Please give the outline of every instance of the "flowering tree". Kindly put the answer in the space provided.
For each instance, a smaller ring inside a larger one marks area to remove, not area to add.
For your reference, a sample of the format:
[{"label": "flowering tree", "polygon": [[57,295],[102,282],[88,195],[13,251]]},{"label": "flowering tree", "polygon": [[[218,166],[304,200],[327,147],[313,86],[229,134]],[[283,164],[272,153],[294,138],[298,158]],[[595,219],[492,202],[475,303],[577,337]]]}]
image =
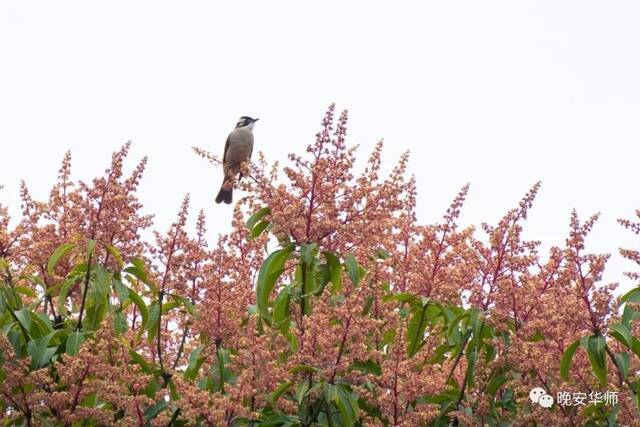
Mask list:
[{"label": "flowering tree", "polygon": [[[414,180],[407,177],[408,155],[403,155],[388,177],[381,177],[382,142],[378,144],[356,176],[356,149],[346,145],[347,112],[335,119],[332,105],[305,155],[290,155],[288,167],[269,166],[263,157],[244,167],[245,178],[236,184],[247,194],[235,208],[231,232],[209,246],[203,212],[198,215],[194,235],[188,233],[189,197],[185,197],[175,221],[166,233],[155,233],[155,241],[143,241],[140,233],[152,225],[135,194],[147,160],[143,159],[128,177],[123,168],[129,145],[116,152],[105,174],[90,184],[71,181],[71,157],[67,153],[48,201],[35,201],[22,185],[23,213],[15,228],[10,226],[6,208],[0,207],[0,413],[6,425],[342,425],[599,425],[632,424],[638,417],[640,335],[635,304],[640,301],[640,287],[616,300],[613,286],[601,282],[608,255],[587,253],[585,241],[598,216],[583,221],[573,212],[565,244],[540,255],[540,242],[522,240],[522,229],[541,184],[535,184],[497,224],[462,228],[457,222],[470,186],[463,186],[438,224],[419,224],[415,212],[417,193]],[[640,264],[637,250],[621,250],[621,254]],[[622,219],[620,224],[638,234],[640,225]],[[219,159],[203,150],[195,151],[218,165]]]}]

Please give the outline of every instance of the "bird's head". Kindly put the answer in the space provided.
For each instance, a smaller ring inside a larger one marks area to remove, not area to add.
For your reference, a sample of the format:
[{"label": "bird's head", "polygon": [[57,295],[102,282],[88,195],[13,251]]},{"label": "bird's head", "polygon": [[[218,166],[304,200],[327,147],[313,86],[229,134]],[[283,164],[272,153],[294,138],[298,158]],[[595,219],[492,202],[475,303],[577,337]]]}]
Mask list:
[{"label": "bird's head", "polygon": [[248,116],[243,116],[238,119],[236,126],[236,128],[241,128],[248,127],[249,129],[253,129],[254,124],[260,119],[256,118],[252,118]]}]

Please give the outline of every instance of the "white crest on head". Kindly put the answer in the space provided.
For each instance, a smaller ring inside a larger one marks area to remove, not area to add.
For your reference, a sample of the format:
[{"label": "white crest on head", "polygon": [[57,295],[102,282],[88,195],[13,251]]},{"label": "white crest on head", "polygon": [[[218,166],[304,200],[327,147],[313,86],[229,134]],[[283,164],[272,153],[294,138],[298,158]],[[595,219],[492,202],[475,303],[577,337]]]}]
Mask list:
[{"label": "white crest on head", "polygon": [[237,129],[245,129],[252,130],[255,124],[255,122],[259,119],[254,119],[250,117],[246,116],[243,116],[238,119],[236,126]]}]

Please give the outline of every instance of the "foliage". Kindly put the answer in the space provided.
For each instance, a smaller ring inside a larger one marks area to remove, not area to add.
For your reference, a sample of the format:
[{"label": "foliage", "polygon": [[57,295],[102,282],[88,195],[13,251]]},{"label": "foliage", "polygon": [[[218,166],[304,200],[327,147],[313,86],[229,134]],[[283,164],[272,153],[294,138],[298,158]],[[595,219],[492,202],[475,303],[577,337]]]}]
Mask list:
[{"label": "foliage", "polygon": [[[346,111],[335,124],[332,105],[305,156],[291,155],[284,178],[260,156],[255,164],[245,166],[245,178],[238,184],[248,194],[235,209],[231,234],[220,236],[212,249],[207,244],[204,212],[197,217],[194,236],[188,233],[189,196],[185,198],[170,229],[150,242],[140,236],[151,224],[135,194],[146,163],[144,159],[127,178],[122,169],[130,145],[115,153],[104,177],[76,185],[70,178],[70,154],[65,156],[58,180],[46,202],[34,201],[23,184],[23,217],[11,228],[6,207],[0,208],[0,412],[4,425],[225,425],[229,426],[488,425],[629,425],[639,418],[640,382],[636,375],[640,359],[639,322],[640,285],[616,300],[613,286],[600,283],[608,256],[586,253],[585,241],[598,216],[581,223],[575,211],[570,218],[570,233],[564,245],[552,247],[546,259],[538,253],[540,243],[522,240],[522,227],[540,186],[539,182],[495,225],[482,224],[483,238],[473,227],[461,228],[457,224],[469,187],[464,185],[439,224],[422,225],[417,221],[415,181],[406,178],[408,156],[404,155],[388,177],[380,179],[382,143],[377,145],[360,175],[354,176],[355,149],[346,147]],[[555,398],[562,392],[618,392],[620,402],[585,401],[585,405],[543,407],[528,400],[534,386]],[[622,255],[640,264],[637,251],[624,249]],[[639,224],[621,219],[621,225],[638,234]],[[215,156],[196,150],[215,163]]]}]

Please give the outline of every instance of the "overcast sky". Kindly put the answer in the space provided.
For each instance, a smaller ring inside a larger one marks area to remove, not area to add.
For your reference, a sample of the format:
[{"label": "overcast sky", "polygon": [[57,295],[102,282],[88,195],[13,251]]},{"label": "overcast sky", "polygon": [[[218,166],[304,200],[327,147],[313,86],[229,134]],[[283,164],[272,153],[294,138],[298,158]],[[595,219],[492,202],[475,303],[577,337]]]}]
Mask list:
[{"label": "overcast sky", "polygon": [[74,177],[86,180],[103,172],[112,152],[128,140],[134,141],[129,167],[145,154],[151,159],[139,192],[147,212],[156,214],[156,227],[163,231],[173,219],[184,193],[191,192],[193,209],[206,209],[211,237],[228,230],[231,207],[212,204],[222,174],[190,151],[193,144],[221,154],[226,136],[241,114],[261,117],[255,130],[257,147],[271,160],[283,161],[290,150],[301,153],[314,136],[326,107],[332,102],[350,111],[349,143],[358,144],[363,159],[381,137],[386,141],[385,164],[388,171],[405,149],[412,152],[410,171],[417,177],[420,221],[437,221],[462,185],[470,181],[472,189],[461,220],[465,223],[496,222],[539,179],[544,183],[525,230],[526,237],[562,245],[567,235],[569,215],[574,207],[583,218],[599,210],[603,213],[587,244],[592,250],[613,253],[606,280],[626,282],[621,273],[633,266],[617,254],[618,246],[640,246],[640,241],[616,224],[616,217],[631,217],[640,204],[639,178],[640,132],[640,3],[633,1],[442,1],[438,2],[314,1],[199,1],[1,1],[0,6],[0,176],[0,199],[16,217],[19,212],[18,184],[24,178],[37,198],[46,198],[66,149],[72,150]]}]

